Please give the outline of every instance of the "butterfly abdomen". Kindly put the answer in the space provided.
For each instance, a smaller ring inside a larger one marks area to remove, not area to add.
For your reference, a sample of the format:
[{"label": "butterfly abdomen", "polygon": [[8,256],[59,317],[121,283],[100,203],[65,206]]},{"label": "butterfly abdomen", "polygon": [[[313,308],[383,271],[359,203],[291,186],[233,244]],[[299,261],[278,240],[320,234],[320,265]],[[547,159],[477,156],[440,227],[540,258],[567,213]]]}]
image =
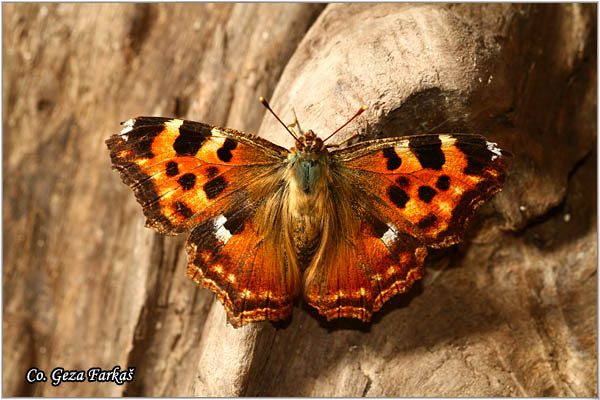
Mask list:
[{"label": "butterfly abdomen", "polygon": [[298,216],[291,221],[293,242],[295,255],[297,260],[299,269],[303,272],[310,264],[321,242],[322,218],[315,216],[306,215],[302,216]]}]

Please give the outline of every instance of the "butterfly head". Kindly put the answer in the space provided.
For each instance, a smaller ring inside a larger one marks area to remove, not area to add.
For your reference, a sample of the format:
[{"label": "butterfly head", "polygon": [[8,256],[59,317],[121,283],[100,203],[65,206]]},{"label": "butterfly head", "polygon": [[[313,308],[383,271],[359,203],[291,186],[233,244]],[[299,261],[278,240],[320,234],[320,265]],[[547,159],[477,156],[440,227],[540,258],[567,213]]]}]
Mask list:
[{"label": "butterfly head", "polygon": [[296,143],[296,147],[293,148],[292,151],[298,151],[308,153],[320,153],[323,151],[327,151],[323,140],[318,137],[312,130],[308,130],[305,134],[297,138]]}]

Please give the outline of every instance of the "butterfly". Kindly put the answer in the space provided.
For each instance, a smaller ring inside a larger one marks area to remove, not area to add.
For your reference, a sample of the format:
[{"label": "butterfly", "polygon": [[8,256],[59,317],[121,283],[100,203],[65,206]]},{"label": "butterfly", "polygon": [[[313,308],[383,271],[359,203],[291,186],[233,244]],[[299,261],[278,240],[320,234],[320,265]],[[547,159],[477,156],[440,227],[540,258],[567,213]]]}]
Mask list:
[{"label": "butterfly", "polygon": [[140,117],[126,121],[122,131],[106,140],[113,166],[133,191],[146,217],[146,226],[164,234],[177,234],[191,230],[186,246],[188,256],[187,275],[199,285],[215,292],[225,308],[230,324],[236,328],[253,321],[286,319],[291,315],[295,298],[300,296],[328,320],[344,317],[356,318],[366,322],[394,295],[405,292],[422,276],[427,249],[445,247],[460,241],[468,221],[477,207],[501,189],[506,175],[508,154],[478,134],[430,134],[365,141],[346,146],[324,143],[363,111],[365,107],[323,141],[312,130],[293,132],[295,124],[285,125],[262,97],[261,101],[294,138],[295,146],[289,150],[252,134],[199,122],[161,117]]}]

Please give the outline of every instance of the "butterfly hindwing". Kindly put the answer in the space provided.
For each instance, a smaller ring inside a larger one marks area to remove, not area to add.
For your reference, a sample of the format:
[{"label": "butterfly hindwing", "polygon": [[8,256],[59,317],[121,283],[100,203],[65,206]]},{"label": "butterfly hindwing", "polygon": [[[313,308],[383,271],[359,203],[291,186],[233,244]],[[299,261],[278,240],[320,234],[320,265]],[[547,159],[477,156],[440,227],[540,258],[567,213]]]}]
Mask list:
[{"label": "butterfly hindwing", "polygon": [[147,218],[147,225],[162,233],[181,233],[201,221],[223,212],[226,198],[233,197],[237,190],[247,184],[248,179],[267,173],[285,160],[288,151],[254,135],[201,123],[177,119],[150,117],[140,117],[126,122],[121,134],[114,135],[106,141],[110,151],[113,167],[120,171],[123,181],[131,186]]},{"label": "butterfly hindwing", "polygon": [[287,261],[283,253],[281,231],[264,232],[256,224],[256,212],[263,212],[259,207],[238,205],[235,210],[231,210],[222,215],[204,221],[193,230],[187,243],[188,261],[187,273],[197,284],[215,292],[227,311],[229,321],[235,328],[252,321],[285,319],[291,315],[294,297],[299,293],[298,274]]},{"label": "butterfly hindwing", "polygon": [[406,292],[415,281],[421,278],[423,273],[422,266],[427,250],[417,239],[397,230],[392,224],[387,224],[371,214],[364,212],[358,226],[349,236],[338,241],[337,246],[331,249],[325,263],[314,265],[307,271],[304,290],[307,301],[329,320],[342,317],[350,317],[369,321],[373,313],[379,310],[385,302],[396,294]]}]

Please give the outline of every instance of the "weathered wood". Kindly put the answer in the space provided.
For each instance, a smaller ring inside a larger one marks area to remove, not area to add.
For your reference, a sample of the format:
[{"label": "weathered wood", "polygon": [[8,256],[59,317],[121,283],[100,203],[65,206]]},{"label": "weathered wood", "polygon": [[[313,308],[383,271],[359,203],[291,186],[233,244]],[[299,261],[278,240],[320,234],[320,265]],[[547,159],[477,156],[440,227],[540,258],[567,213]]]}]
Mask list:
[{"label": "weathered wood", "polygon": [[[349,5],[265,4],[4,4],[3,166],[4,170],[3,389],[4,396],[364,396],[597,396],[596,84],[596,5],[420,4]],[[351,320],[326,323],[305,307],[297,307],[289,324],[253,324],[236,330],[226,324],[223,306],[185,276],[184,237],[163,237],[145,228],[140,206],[110,166],[104,139],[119,129],[117,122],[140,114],[174,115],[259,133],[279,144],[290,145],[288,136],[255,100],[260,95],[271,98],[271,104],[287,122],[294,106],[303,129],[311,128],[324,137],[365,104],[369,107],[362,118],[339,134],[340,140],[359,130],[370,138],[428,132],[480,132],[515,154],[504,191],[479,211],[464,244],[429,255],[426,278],[409,293],[391,300],[368,326]],[[135,380],[122,386],[111,383],[25,383],[27,369],[85,369],[96,366],[107,368],[136,366]]]}]

